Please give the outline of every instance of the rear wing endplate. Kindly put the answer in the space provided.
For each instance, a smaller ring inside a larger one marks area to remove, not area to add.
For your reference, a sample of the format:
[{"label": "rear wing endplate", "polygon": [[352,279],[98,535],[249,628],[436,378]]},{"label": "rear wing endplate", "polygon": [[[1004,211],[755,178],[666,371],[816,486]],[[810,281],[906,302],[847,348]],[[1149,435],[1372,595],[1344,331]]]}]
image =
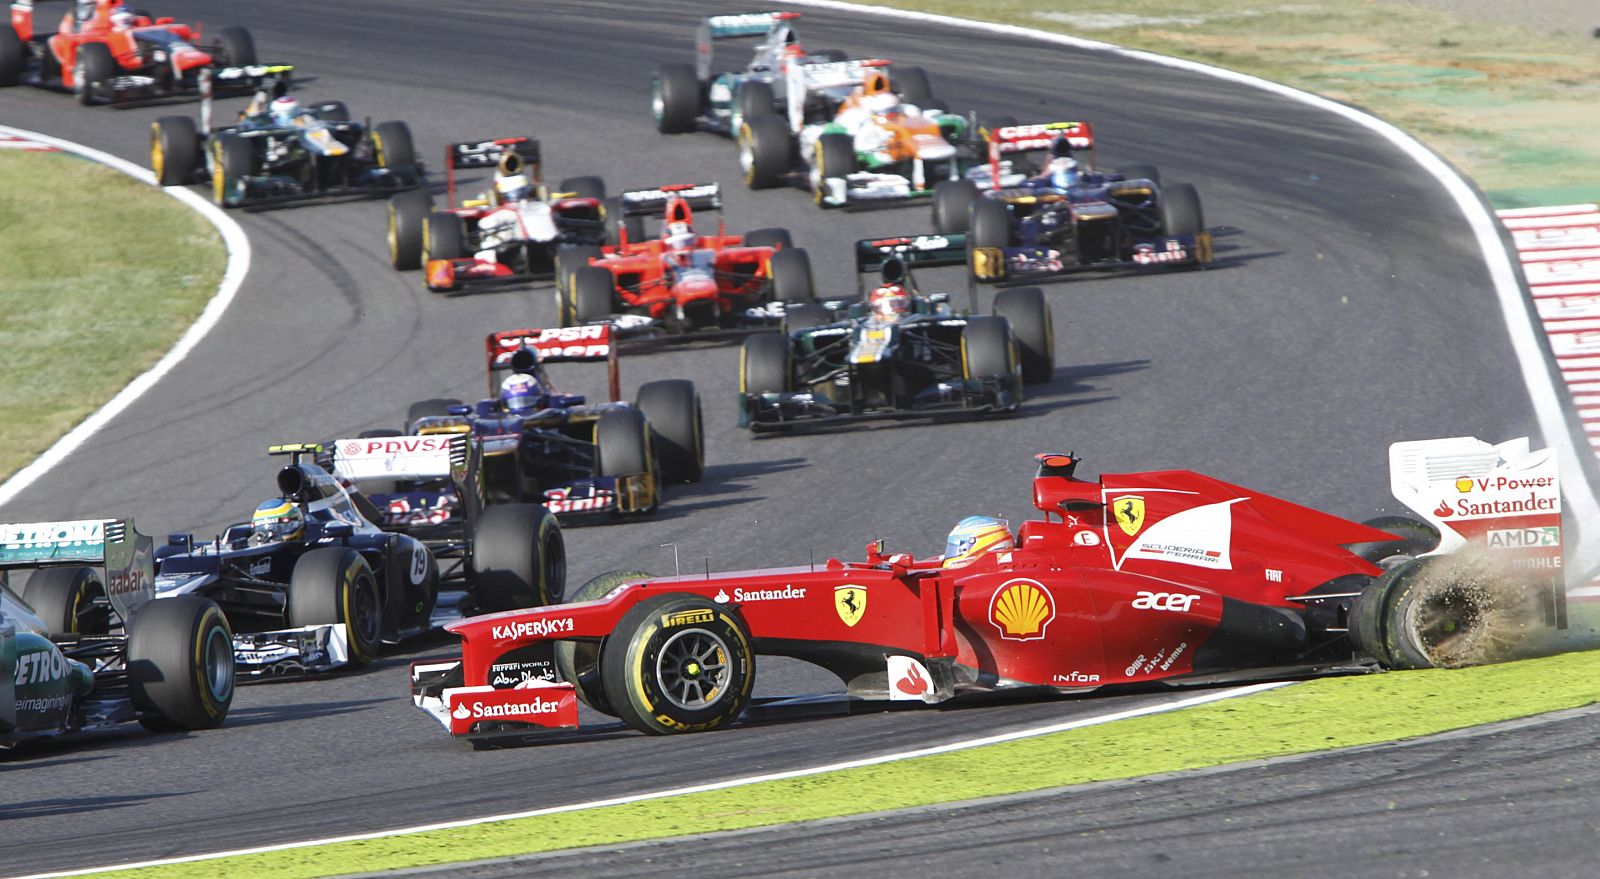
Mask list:
[{"label": "rear wing endplate", "polygon": [[621,399],[617,345],[613,326],[608,323],[574,327],[539,329],[530,328],[496,332],[488,335],[486,341],[486,361],[490,394],[498,394],[500,373],[530,369],[534,364],[604,361],[608,366],[610,399],[614,401]]},{"label": "rear wing endplate", "polygon": [[153,596],[154,568],[152,538],[136,532],[132,518],[11,524],[0,525],[0,570],[50,567],[77,564],[104,567],[107,596],[119,616],[125,620],[130,619],[134,611]]},{"label": "rear wing endplate", "polygon": [[697,30],[696,41],[696,72],[698,79],[703,82],[711,79],[712,69],[713,41],[767,36],[784,22],[797,19],[802,15],[798,12],[764,12],[710,16],[703,19]]}]

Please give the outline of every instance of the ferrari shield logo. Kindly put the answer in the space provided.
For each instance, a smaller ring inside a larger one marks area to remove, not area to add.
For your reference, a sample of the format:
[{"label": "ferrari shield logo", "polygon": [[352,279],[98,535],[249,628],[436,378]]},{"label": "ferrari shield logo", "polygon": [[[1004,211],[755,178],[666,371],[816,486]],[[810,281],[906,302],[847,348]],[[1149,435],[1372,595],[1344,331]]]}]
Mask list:
[{"label": "ferrari shield logo", "polygon": [[1116,499],[1113,504],[1114,517],[1123,532],[1130,536],[1136,535],[1145,524],[1145,506],[1144,499],[1139,496],[1125,496]]},{"label": "ferrari shield logo", "polygon": [[867,598],[867,592],[864,587],[853,585],[835,586],[835,608],[842,622],[851,627],[856,626],[863,616],[866,608]]}]

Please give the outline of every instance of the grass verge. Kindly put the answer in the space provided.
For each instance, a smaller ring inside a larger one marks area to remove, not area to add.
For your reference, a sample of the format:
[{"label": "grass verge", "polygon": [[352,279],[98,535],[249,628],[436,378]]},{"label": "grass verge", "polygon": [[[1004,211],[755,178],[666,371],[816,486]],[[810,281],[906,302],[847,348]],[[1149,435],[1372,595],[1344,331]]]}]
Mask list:
[{"label": "grass verge", "polygon": [[994,0],[869,0],[876,5],[946,14],[1057,32],[1193,60],[1256,75],[1365,108],[1421,138],[1473,178],[1500,207],[1524,206],[1538,199],[1588,200],[1600,195],[1600,113],[1593,112],[1600,95],[1600,41],[1478,21],[1435,10],[1372,0],[1321,0],[1296,4],[1241,0]]},{"label": "grass verge", "polygon": [[119,877],[203,877],[230,875],[285,879],[420,866],[776,824],[946,802],[956,790],[965,798],[977,798],[1396,740],[1600,702],[1600,652],[1589,651],[1468,670],[1412,672],[1320,680],[1224,702],[977,749],[828,774],[625,805],[404,836],[114,873]]},{"label": "grass verge", "polygon": [[205,219],[162,192],[111,169],[69,154],[0,151],[0,305],[0,445],[0,482],[9,477],[157,361],[184,332],[215,293],[226,265],[226,251],[217,232]]}]

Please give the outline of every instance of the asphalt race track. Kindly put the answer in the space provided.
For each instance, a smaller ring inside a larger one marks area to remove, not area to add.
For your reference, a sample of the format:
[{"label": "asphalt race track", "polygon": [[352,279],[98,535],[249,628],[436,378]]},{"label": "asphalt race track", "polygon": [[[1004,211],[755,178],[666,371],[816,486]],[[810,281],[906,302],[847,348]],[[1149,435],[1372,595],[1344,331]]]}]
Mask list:
[{"label": "asphalt race track", "polygon": [[[708,469],[704,483],[674,491],[653,520],[567,531],[572,587],[599,571],[632,566],[670,573],[675,543],[686,570],[792,564],[850,554],[878,536],[892,549],[936,553],[951,523],[979,511],[1027,519],[1032,453],[1076,449],[1090,473],[1184,466],[1358,519],[1390,510],[1385,453],[1390,441],[1469,434],[1497,440],[1536,430],[1498,309],[1464,225],[1447,200],[1390,145],[1297,103],[1208,78],[1091,53],[833,13],[807,12],[801,32],[809,44],[925,65],[946,104],[1031,121],[1083,117],[1096,123],[1102,166],[1155,162],[1166,180],[1196,182],[1218,245],[1218,265],[1205,272],[1076,282],[1050,287],[1058,342],[1056,377],[1006,423],[916,424],[756,440],[733,429],[738,347],[675,351],[623,360],[625,394],[649,377],[688,376],[705,397]],[[546,746],[476,753],[454,742],[404,698],[407,661],[449,652],[439,641],[351,676],[242,689],[223,731],[163,738],[132,729],[93,740],[29,749],[2,759],[0,863],[8,874],[79,867],[532,808],[884,752],[1136,704],[1159,695],[858,716],[742,728],[712,735],[651,740],[616,727]],[[483,394],[482,341],[486,331],[555,322],[548,288],[441,298],[388,267],[381,201],[237,215],[255,244],[255,268],[229,313],[184,364],[64,464],[0,511],[7,522],[134,514],[142,532],[213,534],[274,493],[268,443],[329,438],[399,423],[411,400]],[[263,60],[294,62],[306,99],[345,99],[355,115],[407,120],[422,154],[437,165],[447,141],[526,133],[544,140],[549,179],[599,172],[611,189],[716,179],[726,183],[730,230],[786,225],[812,254],[820,291],[853,292],[847,254],[854,238],[927,230],[927,208],[823,215],[802,191],[745,192],[731,142],[710,135],[658,136],[648,119],[647,84],[656,63],[692,60],[694,26],[702,13],[748,11],[747,3],[516,2],[171,0],[156,12],[252,29]],[[145,164],[151,120],[196,106],[79,109],[68,96],[18,88],[0,93],[0,121],[87,143]],[[763,663],[757,694],[838,689],[830,677],[799,663]],[[566,388],[604,393],[600,367],[555,367]],[[94,368],[92,338],[63,368]],[[964,298],[961,269],[924,275],[945,282]]]}]

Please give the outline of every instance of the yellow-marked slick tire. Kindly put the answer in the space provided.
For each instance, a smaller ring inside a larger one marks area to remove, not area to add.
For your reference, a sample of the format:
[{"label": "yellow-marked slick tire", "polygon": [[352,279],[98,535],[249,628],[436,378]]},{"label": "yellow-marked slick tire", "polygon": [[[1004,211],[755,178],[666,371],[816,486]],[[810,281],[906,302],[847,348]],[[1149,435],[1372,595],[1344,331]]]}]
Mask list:
[{"label": "yellow-marked slick tire", "polygon": [[699,596],[662,595],[645,600],[624,615],[602,649],[601,672],[605,691],[620,719],[639,731],[657,735],[705,731],[722,727],[737,719],[748,705],[755,672],[755,656],[746,626],[731,610]]},{"label": "yellow-marked slick tire", "polygon": [[[555,664],[559,678],[573,684],[580,700],[593,709],[615,717],[616,712],[606,695],[600,670],[600,660],[603,640],[584,641],[572,640],[560,640],[555,643]],[[600,574],[586,582],[569,596],[566,604],[599,600],[623,583],[653,579],[654,575],[648,572],[632,570],[617,570]]]}]

